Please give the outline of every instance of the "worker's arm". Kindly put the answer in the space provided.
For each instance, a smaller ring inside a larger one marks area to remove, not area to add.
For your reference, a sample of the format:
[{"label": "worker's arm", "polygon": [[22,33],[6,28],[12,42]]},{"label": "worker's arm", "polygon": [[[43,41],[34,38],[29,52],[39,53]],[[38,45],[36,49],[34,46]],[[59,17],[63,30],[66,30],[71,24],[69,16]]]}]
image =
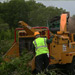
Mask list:
[{"label": "worker's arm", "polygon": [[33,53],[35,56],[35,47],[33,43],[32,46]]},{"label": "worker's arm", "polygon": [[52,43],[52,38],[53,40],[54,36],[51,36],[50,39],[47,39],[47,44]]}]

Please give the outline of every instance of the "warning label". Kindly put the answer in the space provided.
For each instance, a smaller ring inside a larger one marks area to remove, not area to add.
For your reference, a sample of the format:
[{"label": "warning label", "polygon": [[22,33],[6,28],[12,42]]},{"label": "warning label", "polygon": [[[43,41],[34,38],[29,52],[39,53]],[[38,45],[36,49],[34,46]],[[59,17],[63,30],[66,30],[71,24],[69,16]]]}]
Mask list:
[{"label": "warning label", "polygon": [[66,46],[67,47],[64,43],[63,46],[63,51],[66,51],[67,50]]}]

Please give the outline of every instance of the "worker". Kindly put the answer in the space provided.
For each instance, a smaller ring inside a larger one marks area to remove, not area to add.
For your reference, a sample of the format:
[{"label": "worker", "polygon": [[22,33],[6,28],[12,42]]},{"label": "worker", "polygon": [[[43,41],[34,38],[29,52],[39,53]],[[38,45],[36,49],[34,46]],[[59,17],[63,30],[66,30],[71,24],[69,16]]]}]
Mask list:
[{"label": "worker", "polygon": [[36,74],[40,73],[45,70],[46,70],[46,69],[49,64],[49,51],[47,45],[47,44],[52,42],[52,38],[49,39],[49,40],[46,38],[40,37],[40,33],[39,32],[35,32],[34,35],[35,36],[35,40],[33,42],[33,46],[35,53],[35,57],[36,55],[35,60],[35,64],[36,70]]}]

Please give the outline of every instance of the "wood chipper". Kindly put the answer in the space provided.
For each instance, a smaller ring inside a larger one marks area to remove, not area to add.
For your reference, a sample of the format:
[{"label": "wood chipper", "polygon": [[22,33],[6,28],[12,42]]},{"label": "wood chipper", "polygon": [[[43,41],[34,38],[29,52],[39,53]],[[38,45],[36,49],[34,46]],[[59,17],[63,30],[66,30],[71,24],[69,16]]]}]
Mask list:
[{"label": "wood chipper", "polygon": [[[66,14],[61,14],[60,21],[60,31],[57,31],[57,34],[53,34],[49,31],[48,27],[30,27],[29,25],[22,21],[19,22],[19,24],[21,24],[23,28],[16,28],[15,33],[15,40],[13,45],[3,57],[5,61],[9,61],[14,58],[17,57],[19,57],[21,54],[22,50],[24,47],[28,49],[29,50],[30,50],[32,46],[32,42],[34,39],[34,35],[33,35],[35,31],[39,31],[42,38],[43,37],[47,37],[49,40],[50,36],[54,36],[54,37],[51,44],[48,45],[49,51],[49,61],[50,59],[49,65],[57,64],[64,65],[68,65],[69,68],[70,66],[70,70],[72,73],[72,75],[74,75],[75,73],[74,69],[75,71],[75,33],[69,33],[71,32],[67,31],[67,28],[68,24],[67,26],[68,18],[67,20],[68,15],[65,13]],[[34,57],[30,63],[30,64],[32,68],[32,72],[35,68],[35,59]],[[21,30],[18,32],[18,43],[16,40],[16,32],[17,30]]]},{"label": "wood chipper", "polygon": [[[19,24],[24,28],[16,28],[14,34],[14,42],[12,46],[6,53],[3,57],[5,61],[9,61],[14,58],[17,57],[21,56],[22,50],[25,48],[29,50],[33,49],[32,48],[32,42],[34,39],[34,33],[35,31],[39,31],[42,37],[45,37],[50,38],[49,33],[49,29],[46,27],[30,27],[29,25],[22,21],[19,21]],[[16,32],[19,31],[18,34],[18,42],[16,39]]]}]

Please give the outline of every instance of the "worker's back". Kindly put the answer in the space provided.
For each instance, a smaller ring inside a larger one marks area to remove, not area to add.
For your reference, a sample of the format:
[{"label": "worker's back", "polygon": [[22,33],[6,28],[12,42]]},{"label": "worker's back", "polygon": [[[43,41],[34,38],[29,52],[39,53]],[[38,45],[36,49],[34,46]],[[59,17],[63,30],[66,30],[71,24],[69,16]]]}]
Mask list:
[{"label": "worker's back", "polygon": [[33,43],[35,47],[36,56],[41,55],[39,54],[49,53],[49,49],[48,51],[46,40],[47,42],[47,38],[37,37],[39,38],[36,38],[33,42]]}]

